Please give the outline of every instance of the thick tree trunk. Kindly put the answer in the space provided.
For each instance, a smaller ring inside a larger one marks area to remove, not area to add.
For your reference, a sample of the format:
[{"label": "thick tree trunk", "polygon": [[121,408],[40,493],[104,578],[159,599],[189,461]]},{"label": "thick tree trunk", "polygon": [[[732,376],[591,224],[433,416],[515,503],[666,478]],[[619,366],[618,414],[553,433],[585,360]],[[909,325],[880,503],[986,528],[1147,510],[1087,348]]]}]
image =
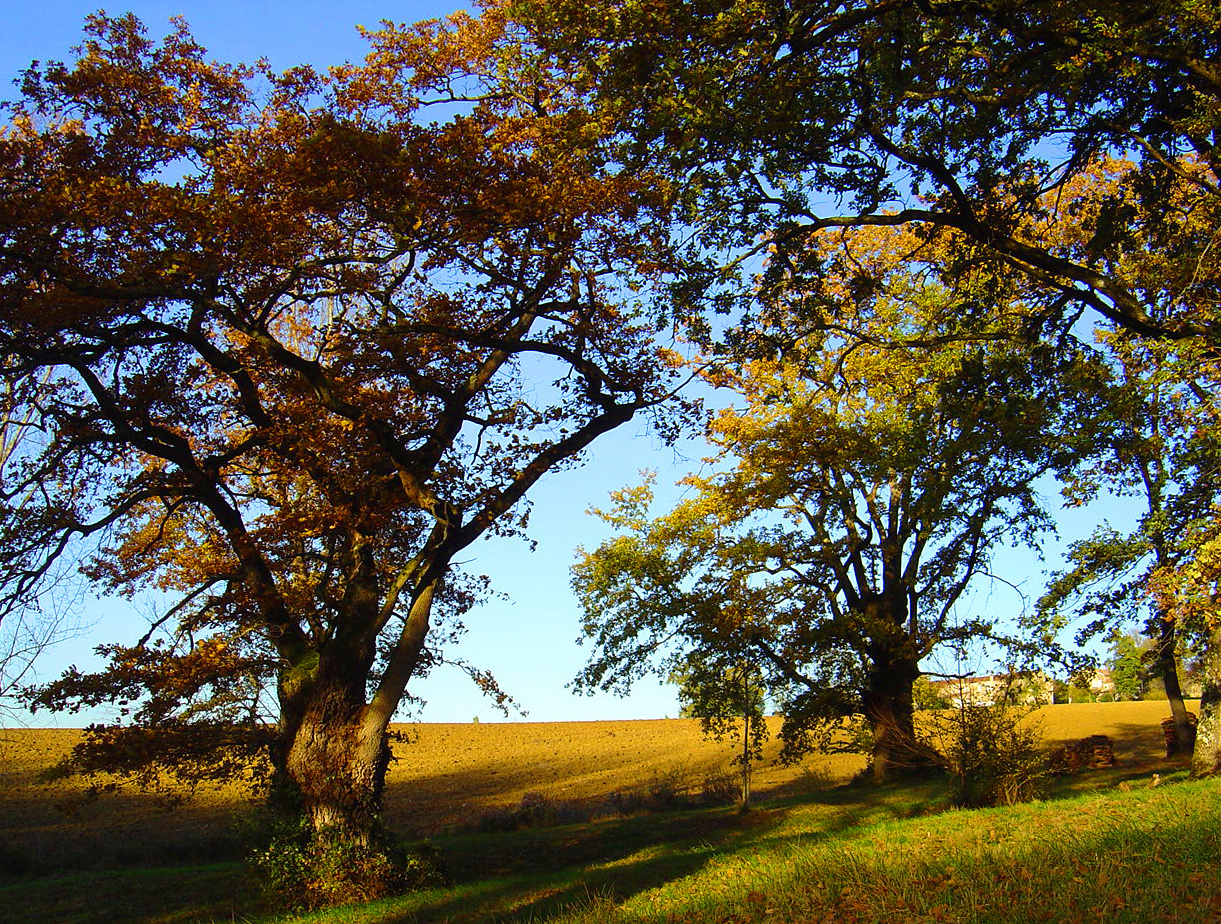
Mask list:
[{"label": "thick tree trunk", "polygon": [[1200,711],[1191,766],[1191,777],[1198,778],[1212,776],[1221,771],[1221,623],[1211,628],[1202,657],[1203,675],[1203,687],[1200,706]]},{"label": "thick tree trunk", "polygon": [[366,721],[363,678],[346,678],[321,671],[290,698],[281,725],[283,756],[282,772],[317,840],[373,847],[378,837],[384,779],[390,756],[385,724]]},{"label": "thick tree trunk", "polygon": [[931,749],[917,740],[914,727],[913,684],[920,674],[918,663],[914,658],[896,652],[883,659],[876,658],[869,677],[869,687],[864,698],[865,713],[873,735],[870,774],[874,783],[881,784],[892,778],[910,773],[926,772],[936,763],[931,758]]}]

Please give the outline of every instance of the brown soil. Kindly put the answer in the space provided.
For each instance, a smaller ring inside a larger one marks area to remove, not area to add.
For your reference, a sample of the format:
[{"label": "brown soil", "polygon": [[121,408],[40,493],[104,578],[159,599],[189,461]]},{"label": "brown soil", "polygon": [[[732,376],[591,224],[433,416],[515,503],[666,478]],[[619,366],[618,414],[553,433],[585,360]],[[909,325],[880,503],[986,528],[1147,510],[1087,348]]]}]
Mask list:
[{"label": "brown soil", "polygon": [[[397,759],[389,772],[386,803],[389,828],[415,837],[474,826],[487,811],[516,805],[526,793],[537,792],[556,803],[580,804],[589,810],[607,802],[609,794],[664,784],[698,792],[706,779],[729,773],[734,750],[729,742],[704,741],[696,721],[679,719],[607,722],[438,724],[399,727],[410,739],[395,746]],[[14,730],[0,733],[0,872],[28,864],[37,867],[108,865],[117,862],[160,862],[231,855],[235,848],[234,819],[250,813],[249,796],[233,787],[205,792],[174,812],[161,811],[153,797],[128,792],[88,802],[83,781],[39,784],[37,774],[67,752],[81,734],[75,730]],[[1163,755],[1160,721],[1169,711],[1163,702],[1047,706],[1035,715],[1050,746],[1094,734],[1111,735],[1120,764],[1133,768],[1156,765]],[[814,755],[795,768],[766,763],[755,771],[754,788],[761,801],[794,787],[843,783],[863,766],[862,757]]]},{"label": "brown soil", "polygon": [[[424,834],[469,824],[491,809],[515,804],[528,792],[538,792],[557,802],[570,802],[592,807],[613,793],[665,785],[696,792],[715,778],[733,774],[734,744],[705,740],[695,719],[652,720],[562,723],[430,724],[415,727],[411,743],[396,746],[397,761],[390,770],[387,797],[388,820],[393,828]],[[779,745],[771,741],[765,763],[755,769],[753,787],[761,797],[801,780],[813,778],[823,782],[844,782],[863,766],[862,757],[816,755],[791,768],[774,764]],[[778,731],[779,719],[772,719],[772,732]]]}]

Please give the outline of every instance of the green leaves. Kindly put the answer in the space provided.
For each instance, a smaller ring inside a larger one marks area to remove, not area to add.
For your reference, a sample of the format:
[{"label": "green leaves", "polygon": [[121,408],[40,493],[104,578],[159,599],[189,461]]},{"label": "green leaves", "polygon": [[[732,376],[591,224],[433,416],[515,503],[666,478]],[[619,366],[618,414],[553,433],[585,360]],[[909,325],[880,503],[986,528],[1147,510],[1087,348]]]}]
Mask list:
[{"label": "green leaves", "polygon": [[[614,509],[601,515],[620,533],[580,559],[573,573],[595,655],[581,680],[626,684],[648,669],[682,672],[693,661],[707,664],[710,696],[727,670],[750,664],[786,711],[786,754],[795,756],[814,739],[812,730],[866,711],[876,730],[911,735],[911,683],[919,674],[919,661],[943,645],[991,633],[987,623],[957,609],[968,586],[985,576],[993,548],[1004,541],[1031,537],[1048,523],[1033,483],[1062,456],[1060,425],[1075,406],[1075,389],[1056,373],[1074,369],[1077,357],[1029,348],[1007,339],[918,339],[945,314],[951,295],[952,253],[926,247],[920,265],[910,263],[907,233],[878,230],[844,237],[864,256],[852,273],[874,281],[865,287],[831,275],[825,284],[846,324],[791,339],[785,350],[718,374],[742,399],[710,421],[709,438],[720,452],[721,472],[689,480],[696,493],[667,513],[648,519],[651,486],[619,492]],[[984,317],[1003,319],[1011,309],[1004,286],[976,291]],[[785,302],[771,305],[761,339],[793,328]]]}]

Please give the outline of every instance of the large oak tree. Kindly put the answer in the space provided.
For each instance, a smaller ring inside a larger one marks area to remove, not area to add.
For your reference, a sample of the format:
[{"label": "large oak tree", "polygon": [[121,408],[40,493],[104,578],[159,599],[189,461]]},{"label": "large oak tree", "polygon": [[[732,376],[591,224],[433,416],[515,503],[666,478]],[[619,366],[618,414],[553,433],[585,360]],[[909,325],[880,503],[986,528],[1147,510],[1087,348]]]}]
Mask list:
[{"label": "large oak tree", "polygon": [[[663,669],[692,658],[713,663],[725,656],[762,665],[787,721],[782,732],[789,757],[807,751],[829,724],[859,714],[869,722],[872,776],[877,780],[937,762],[914,728],[913,683],[922,675],[921,661],[940,649],[999,638],[991,619],[971,609],[963,595],[986,578],[999,545],[1033,540],[1048,523],[1035,482],[1061,459],[1059,435],[1080,407],[1074,373],[1079,363],[1052,350],[1030,350],[1002,336],[986,344],[968,339],[930,349],[895,344],[921,340],[949,302],[974,287],[976,299],[992,303],[1005,292],[993,279],[942,281],[915,271],[906,259],[911,236],[889,231],[854,235],[858,264],[871,265],[875,288],[865,294],[842,288],[843,314],[853,316],[851,337],[834,332],[791,341],[771,360],[756,360],[718,379],[737,393],[738,405],[713,417],[709,432],[727,471],[694,481],[695,495],[656,520],[647,516],[648,489],[624,492],[605,517],[620,533],[581,558],[573,574],[595,651],[579,682],[584,687],[621,687],[659,659]],[[997,324],[1021,323],[995,311]]]},{"label": "large oak tree", "polygon": [[[828,272],[838,275],[844,264],[834,251],[811,260],[811,240],[840,228],[904,226],[931,245],[948,236],[965,241],[957,261],[965,267],[1003,266],[1020,271],[1039,295],[1029,299],[1021,336],[1051,344],[1070,342],[1082,319],[1154,340],[1192,340],[1210,357],[1217,352],[1219,270],[1215,232],[1221,212],[1221,72],[1218,67],[1221,20],[1216,5],[1189,0],[1061,2],[1057,0],[792,0],[714,0],[704,3],[615,0],[575,3],[516,0],[511,6],[553,56],[583,68],[586,88],[614,123],[620,157],[655,163],[682,181],[690,223],[704,233],[691,265],[705,278],[715,278],[708,254],[718,252],[727,297],[754,301],[761,314],[796,283],[813,291]],[[971,301],[962,301],[926,339],[992,336]],[[1093,182],[1101,164],[1118,155],[1129,163],[1121,178],[1097,188],[1083,212],[1080,187]],[[838,324],[823,299],[810,299],[808,316],[791,315],[796,332]],[[735,287],[735,270],[767,250],[763,287]],[[1204,737],[1221,743],[1221,691],[1206,688],[1202,721],[1217,728]],[[1210,543],[1208,529],[1197,523],[1177,538],[1190,552]],[[1197,772],[1215,772],[1221,751],[1197,762]]]},{"label": "large oak tree", "polygon": [[283,73],[211,62],[181,24],[159,43],[133,18],[92,17],[75,61],[29,69],[0,138],[0,367],[46,444],[6,471],[5,499],[33,494],[20,509],[10,504],[0,531],[7,593],[19,600],[72,547],[93,549],[86,572],[104,591],[155,594],[163,610],[145,638],[107,647],[108,667],[90,675],[72,670],[37,694],[36,703],[58,709],[115,701],[129,720],[94,729],[73,759],[78,769],[107,768],[147,774],[169,767],[200,777],[233,774],[263,748],[319,837],[369,845],[375,835],[392,715],[479,591],[479,578],[463,575],[454,558],[481,536],[518,533],[526,523],[525,495],[546,472],[577,463],[592,440],[646,411],[665,427],[674,376],[660,343],[674,334],[661,283],[666,263],[665,186],[601,163],[591,151],[600,128],[540,72],[511,74],[503,21],[493,16],[377,32],[367,61],[321,76],[304,67]]}]

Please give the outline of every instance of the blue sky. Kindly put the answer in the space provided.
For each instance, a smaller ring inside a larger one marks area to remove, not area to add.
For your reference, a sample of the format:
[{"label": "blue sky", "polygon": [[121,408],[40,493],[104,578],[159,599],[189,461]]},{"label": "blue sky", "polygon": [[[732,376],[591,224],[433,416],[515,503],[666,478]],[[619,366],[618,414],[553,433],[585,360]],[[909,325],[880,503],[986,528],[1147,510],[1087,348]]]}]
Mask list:
[{"label": "blue sky", "polygon": [[[577,645],[578,611],[570,591],[568,571],[577,545],[595,546],[603,534],[597,521],[583,512],[591,504],[603,504],[609,492],[634,480],[641,468],[661,469],[663,485],[674,482],[704,454],[700,443],[687,447],[686,456],[662,446],[644,422],[631,422],[600,445],[587,467],[551,476],[535,491],[531,535],[538,542],[534,552],[522,541],[494,540],[477,543],[465,557],[471,569],[488,573],[508,602],[497,601],[470,615],[466,639],[451,653],[490,671],[527,712],[531,721],[660,717],[678,714],[673,690],[645,682],[627,701],[610,695],[579,697],[564,688],[585,661]],[[133,11],[155,37],[166,33],[171,16],[184,16],[197,40],[219,61],[250,61],[265,56],[277,70],[305,62],[321,67],[361,58],[367,47],[356,26],[375,28],[382,19],[406,22],[446,15],[458,7],[447,4],[317,0],[290,3],[259,0],[236,3],[201,0],[130,0],[122,5],[64,0],[24,3],[0,1],[0,75],[5,99],[13,95],[10,82],[33,60],[70,59],[70,48],[81,40],[84,18],[101,7],[112,15]],[[66,664],[88,665],[92,646],[101,641],[133,640],[143,633],[144,611],[121,600],[87,604],[85,618],[94,622],[93,631],[50,652],[41,665],[41,675],[52,676]],[[421,717],[427,721],[498,720],[500,716],[460,670],[443,667],[422,682],[414,682],[410,691],[428,701]],[[83,717],[64,716],[60,724],[81,725]]]},{"label": "blue sky", "polygon": [[[470,616],[468,634],[455,653],[480,668],[489,669],[536,722],[676,716],[678,707],[672,688],[645,682],[627,700],[608,695],[577,697],[564,688],[584,663],[585,652],[574,641],[578,633],[578,611],[569,587],[569,570],[577,545],[595,546],[606,533],[585,508],[605,502],[608,492],[636,480],[639,469],[658,469],[661,489],[696,467],[705,451],[697,440],[675,450],[662,446],[644,422],[634,422],[603,439],[583,468],[551,476],[532,494],[531,536],[538,541],[534,552],[523,542],[496,540],[475,544],[467,558],[471,569],[487,573],[509,601],[488,604]],[[381,19],[408,22],[452,13],[451,4],[320,0],[220,2],[216,0],[132,0],[103,7],[111,14],[133,11],[155,35],[165,34],[170,16],[184,16],[197,40],[219,61],[251,61],[264,56],[278,70],[303,62],[321,67],[361,58],[366,47],[355,26],[376,27]],[[85,17],[99,8],[99,2],[3,0],[0,4],[0,75],[5,99],[13,94],[9,83],[31,60],[66,59],[81,36]],[[50,652],[41,667],[44,677],[71,663],[87,668],[91,646],[100,641],[130,641],[142,634],[144,613],[122,601],[102,601],[86,606],[85,619],[94,623],[93,631]],[[450,668],[412,685],[411,692],[428,701],[420,717],[427,722],[495,721],[500,717],[461,672]],[[1003,550],[999,556],[1002,575],[1037,596],[1042,566],[1025,550]],[[1021,605],[1016,593],[999,586],[976,597],[975,606],[999,614],[1012,613]],[[1089,531],[1093,516],[1065,520],[1064,539]],[[60,717],[60,725],[82,725],[82,717]]]}]

